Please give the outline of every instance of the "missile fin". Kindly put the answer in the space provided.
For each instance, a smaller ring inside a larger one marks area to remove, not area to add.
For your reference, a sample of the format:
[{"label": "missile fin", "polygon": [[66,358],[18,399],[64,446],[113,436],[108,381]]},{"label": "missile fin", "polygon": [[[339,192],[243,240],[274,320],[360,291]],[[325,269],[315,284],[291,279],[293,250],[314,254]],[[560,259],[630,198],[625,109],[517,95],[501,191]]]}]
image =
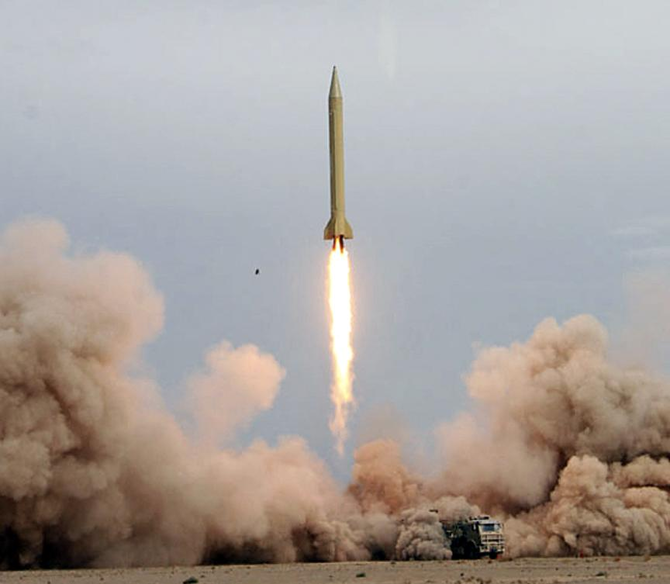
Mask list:
[{"label": "missile fin", "polygon": [[324,240],[330,240],[341,236],[345,239],[353,239],[353,231],[347,220],[345,218],[337,217],[332,217],[324,229]]}]

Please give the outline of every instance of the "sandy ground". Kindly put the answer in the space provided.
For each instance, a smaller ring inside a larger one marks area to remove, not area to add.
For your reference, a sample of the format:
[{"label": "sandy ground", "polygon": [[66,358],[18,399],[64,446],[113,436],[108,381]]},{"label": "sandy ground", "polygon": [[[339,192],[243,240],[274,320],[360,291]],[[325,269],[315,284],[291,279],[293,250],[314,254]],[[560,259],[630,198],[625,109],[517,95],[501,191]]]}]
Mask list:
[{"label": "sandy ground", "polygon": [[118,583],[151,584],[181,584],[189,578],[197,578],[199,584],[223,583],[228,584],[272,584],[389,583],[395,584],[444,583],[474,584],[513,583],[576,583],[615,582],[622,584],[637,582],[652,583],[670,583],[670,556],[647,558],[524,559],[509,561],[396,562],[360,562],[350,563],[196,567],[58,571],[0,572],[0,583],[45,584],[62,584],[72,582],[78,584],[114,584]]}]

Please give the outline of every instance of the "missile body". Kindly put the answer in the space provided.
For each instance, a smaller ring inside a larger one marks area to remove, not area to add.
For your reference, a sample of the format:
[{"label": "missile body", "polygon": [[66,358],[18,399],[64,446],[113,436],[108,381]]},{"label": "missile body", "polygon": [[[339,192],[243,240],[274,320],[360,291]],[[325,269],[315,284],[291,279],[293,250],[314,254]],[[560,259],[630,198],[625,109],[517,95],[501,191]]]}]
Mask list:
[{"label": "missile body", "polygon": [[344,239],[353,239],[352,229],[345,217],[344,172],[343,133],[343,101],[336,66],[333,70],[328,101],[329,111],[329,138],[330,160],[330,185],[331,217],[324,231],[324,240],[333,240],[333,250],[338,242],[342,250],[344,246]]}]

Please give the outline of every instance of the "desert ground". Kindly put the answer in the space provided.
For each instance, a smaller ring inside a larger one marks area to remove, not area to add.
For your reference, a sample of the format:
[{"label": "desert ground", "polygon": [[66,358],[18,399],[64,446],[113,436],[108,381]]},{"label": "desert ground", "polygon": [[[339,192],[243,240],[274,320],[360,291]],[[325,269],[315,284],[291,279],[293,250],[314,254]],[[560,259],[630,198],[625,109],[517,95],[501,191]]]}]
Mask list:
[{"label": "desert ground", "polygon": [[217,566],[123,569],[87,569],[68,571],[39,571],[5,572],[0,574],[0,583],[45,584],[101,584],[131,583],[136,584],[181,584],[185,582],[204,584],[224,583],[229,584],[317,584],[373,582],[394,584],[451,583],[456,584],[531,583],[535,584],[613,582],[624,584],[643,581],[647,584],[670,582],[670,556],[651,557],[535,559],[427,562],[366,562]]}]

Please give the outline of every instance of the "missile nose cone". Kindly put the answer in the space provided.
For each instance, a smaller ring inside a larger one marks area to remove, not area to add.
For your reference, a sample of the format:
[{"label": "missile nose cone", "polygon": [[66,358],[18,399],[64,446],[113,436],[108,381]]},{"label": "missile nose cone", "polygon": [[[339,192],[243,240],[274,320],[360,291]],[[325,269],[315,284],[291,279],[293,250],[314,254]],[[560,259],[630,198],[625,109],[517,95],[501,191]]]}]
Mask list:
[{"label": "missile nose cone", "polygon": [[333,67],[333,70],[329,95],[330,98],[342,98],[342,94],[341,91],[336,67]]}]

